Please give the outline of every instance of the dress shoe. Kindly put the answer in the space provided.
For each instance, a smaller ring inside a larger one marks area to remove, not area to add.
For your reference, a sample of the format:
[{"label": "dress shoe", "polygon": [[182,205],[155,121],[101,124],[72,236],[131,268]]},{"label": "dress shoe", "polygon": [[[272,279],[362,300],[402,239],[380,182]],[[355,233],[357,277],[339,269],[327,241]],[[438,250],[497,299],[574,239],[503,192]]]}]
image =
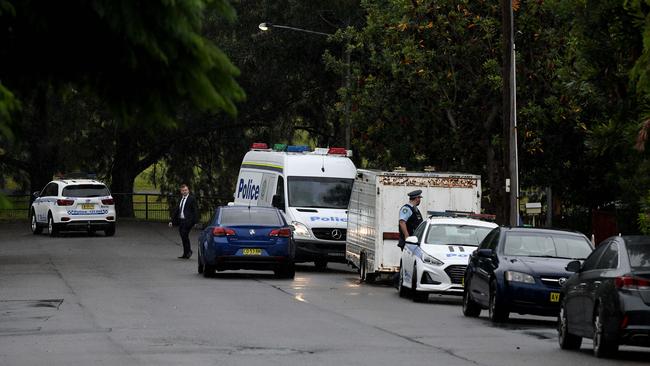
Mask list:
[{"label": "dress shoe", "polygon": [[180,256],[179,255],[178,259],[187,259],[190,258],[184,255]]},{"label": "dress shoe", "polygon": [[191,250],[186,256],[186,259],[190,259],[193,253]]}]

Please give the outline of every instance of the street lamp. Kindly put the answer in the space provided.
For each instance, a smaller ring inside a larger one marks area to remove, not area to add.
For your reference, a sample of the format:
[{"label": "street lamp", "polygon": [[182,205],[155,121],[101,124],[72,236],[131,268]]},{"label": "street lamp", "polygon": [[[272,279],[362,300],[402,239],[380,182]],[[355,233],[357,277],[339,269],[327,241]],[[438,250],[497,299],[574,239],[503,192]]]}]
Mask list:
[{"label": "street lamp", "polygon": [[[259,24],[258,28],[263,31],[268,31],[272,28],[277,28],[290,30],[313,34],[325,36],[330,36],[334,34],[309,30],[301,28],[274,24],[269,22],[264,22]],[[350,150],[351,140],[351,130],[350,107],[350,97],[346,95],[345,110],[346,125],[345,136],[346,141],[345,144],[346,149]],[[345,85],[348,92],[350,88],[351,71],[350,73],[350,52],[349,47],[346,46],[345,52],[346,68]]]}]

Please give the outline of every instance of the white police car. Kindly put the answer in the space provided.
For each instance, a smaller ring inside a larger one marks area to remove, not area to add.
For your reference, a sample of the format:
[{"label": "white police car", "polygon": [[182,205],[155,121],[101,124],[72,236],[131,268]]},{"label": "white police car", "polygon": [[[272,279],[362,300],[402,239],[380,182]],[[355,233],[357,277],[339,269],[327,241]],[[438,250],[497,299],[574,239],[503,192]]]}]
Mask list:
[{"label": "white police car", "polygon": [[463,295],[464,273],[468,263],[469,257],[488,233],[498,225],[490,222],[467,218],[445,217],[431,217],[421,223],[414,232],[414,236],[408,237],[401,257],[398,289],[401,297],[412,296],[413,300],[418,302],[427,300],[429,294],[436,293],[440,294]]},{"label": "white police car", "polygon": [[113,197],[106,185],[98,181],[90,179],[63,179],[49,182],[42,191],[34,193],[35,199],[30,208],[31,231],[35,234],[40,234],[46,227],[50,236],[55,236],[61,231],[76,231],[81,230],[91,232],[98,230],[103,230],[106,236],[112,236],[115,232],[116,215]]}]

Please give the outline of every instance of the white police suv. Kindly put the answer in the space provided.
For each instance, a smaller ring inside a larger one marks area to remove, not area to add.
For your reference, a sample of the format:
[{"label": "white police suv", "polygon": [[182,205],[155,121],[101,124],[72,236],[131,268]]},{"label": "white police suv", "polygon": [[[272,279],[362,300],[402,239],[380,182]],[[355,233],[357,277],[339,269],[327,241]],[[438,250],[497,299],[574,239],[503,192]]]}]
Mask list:
[{"label": "white police suv", "polygon": [[84,231],[93,232],[102,229],[107,237],[115,234],[116,215],[113,197],[106,185],[98,181],[90,179],[63,179],[49,182],[42,191],[34,193],[35,199],[30,208],[31,231],[35,234],[40,234],[46,227],[50,236],[55,236],[61,231]]},{"label": "white police suv", "polygon": [[401,297],[411,296],[415,302],[426,301],[429,295],[433,293],[455,295],[463,295],[463,279],[470,255],[493,228],[497,227],[495,223],[469,218],[447,217],[437,217],[433,216],[422,222],[415,231],[413,236],[406,238],[406,244],[401,256],[398,289]]}]

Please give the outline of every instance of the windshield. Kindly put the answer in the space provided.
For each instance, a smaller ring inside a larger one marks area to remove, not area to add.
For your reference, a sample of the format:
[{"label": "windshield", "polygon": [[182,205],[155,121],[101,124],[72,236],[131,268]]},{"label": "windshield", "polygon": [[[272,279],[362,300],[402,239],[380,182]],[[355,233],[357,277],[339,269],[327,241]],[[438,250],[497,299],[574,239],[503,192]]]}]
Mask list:
[{"label": "windshield", "polygon": [[633,270],[650,270],[650,244],[641,244],[637,245],[627,245],[627,250],[630,261],[630,265]]},{"label": "windshield", "polygon": [[246,208],[240,209],[233,209],[231,208],[222,210],[219,225],[224,226],[250,225],[253,226],[284,226],[282,221],[277,211],[266,209],[258,209],[250,207],[250,209]]},{"label": "windshield", "polygon": [[519,256],[544,257],[551,257],[577,259],[585,259],[592,251],[589,241],[585,238],[567,235],[539,233],[510,233],[505,237],[504,252],[505,255]]},{"label": "windshield", "polygon": [[482,227],[466,225],[449,225],[431,224],[427,233],[425,244],[448,245],[459,245],[478,246],[485,237],[493,228],[489,227]]},{"label": "windshield", "polygon": [[347,209],[352,189],[353,179],[337,178],[301,177],[287,177],[289,206],[294,207],[325,208],[340,209]]},{"label": "windshield", "polygon": [[82,185],[72,185],[64,187],[62,192],[62,196],[67,197],[98,197],[109,196],[110,192],[108,188],[104,185],[92,184],[86,184]]}]

